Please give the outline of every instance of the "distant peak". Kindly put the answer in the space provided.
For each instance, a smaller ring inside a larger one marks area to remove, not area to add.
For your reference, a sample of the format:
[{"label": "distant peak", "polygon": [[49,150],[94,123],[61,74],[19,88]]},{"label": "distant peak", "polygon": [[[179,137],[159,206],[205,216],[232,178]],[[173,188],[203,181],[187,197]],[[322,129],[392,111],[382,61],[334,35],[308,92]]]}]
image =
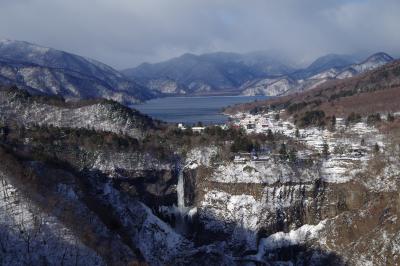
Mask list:
[{"label": "distant peak", "polygon": [[180,58],[193,58],[197,57],[197,55],[190,53],[185,53],[181,55]]},{"label": "distant peak", "polygon": [[377,61],[377,60],[381,61],[385,61],[389,62],[394,60],[395,59],[386,53],[382,52],[379,52],[372,55],[365,60],[365,62]]},{"label": "distant peak", "polygon": [[46,52],[52,50],[52,48],[46,47],[41,45],[35,44],[29,42],[16,40],[6,39],[1,39],[0,41],[0,45],[14,47],[12,48],[19,49],[28,49],[33,50],[37,52]]}]

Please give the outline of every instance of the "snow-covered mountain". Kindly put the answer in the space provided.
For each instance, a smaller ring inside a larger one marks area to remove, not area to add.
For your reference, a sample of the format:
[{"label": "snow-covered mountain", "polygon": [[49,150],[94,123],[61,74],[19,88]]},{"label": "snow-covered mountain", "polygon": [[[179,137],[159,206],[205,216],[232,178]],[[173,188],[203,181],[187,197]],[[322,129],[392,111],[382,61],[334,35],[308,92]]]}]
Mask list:
[{"label": "snow-covered mountain", "polygon": [[307,67],[296,72],[291,74],[292,77],[296,79],[305,79],[315,75],[326,71],[331,69],[340,70],[344,69],[351,65],[359,62],[359,58],[357,56],[353,55],[329,54],[328,55],[322,56],[318,58],[314,61]]},{"label": "snow-covered mountain", "polygon": [[129,78],[136,80],[141,84],[160,94],[184,94],[188,95],[207,94],[231,94],[276,96],[310,89],[331,79],[341,79],[357,75],[385,64],[394,59],[385,53],[376,53],[360,63],[359,56],[331,54],[318,58],[307,67],[303,69],[298,69],[292,66],[284,60],[272,55],[261,52],[242,54],[220,52],[200,55],[188,54],[159,63],[153,64],[145,63],[135,68],[121,71]]},{"label": "snow-covered mountain", "polygon": [[[255,95],[278,96],[312,89],[319,85],[324,83],[329,80],[339,79],[343,79],[355,76],[377,68],[394,60],[393,58],[385,53],[376,53],[360,63],[357,63],[345,66],[343,64],[349,61],[341,60],[335,60],[329,61],[328,59],[333,57],[326,58],[318,59],[306,69],[293,74],[274,79],[258,79],[245,83],[242,87],[242,95]],[[295,76],[308,76],[310,77],[296,79]],[[319,72],[313,72],[316,70],[322,70]]]},{"label": "snow-covered mountain", "polygon": [[336,78],[340,79],[349,77],[363,73],[377,68],[390,62],[394,60],[395,59],[385,53],[380,52],[372,55],[362,62],[358,64],[354,64],[347,68],[336,76]]},{"label": "snow-covered mountain", "polygon": [[[238,94],[240,86],[249,81],[258,78],[279,76],[291,73],[294,69],[272,56],[262,52],[242,54],[220,52],[200,55],[187,54],[156,64],[151,64],[145,63],[135,68],[125,70],[121,71],[128,77],[142,82],[142,84],[160,92],[167,91],[171,93],[204,94],[205,93],[223,93],[227,91]],[[180,87],[181,91],[170,90],[171,81],[175,83],[174,87]],[[170,82],[157,82],[161,80]]]},{"label": "snow-covered mountain", "polygon": [[66,98],[106,98],[128,103],[150,99],[155,96],[153,92],[131,80],[127,80],[122,74],[110,67],[97,61],[65,52],[21,41],[5,40],[0,40],[0,82],[4,84],[13,84],[26,89],[33,93],[42,93],[62,96]]},{"label": "snow-covered mountain", "polygon": [[242,87],[244,95],[262,95],[271,96],[282,95],[295,86],[297,80],[294,80],[289,77],[284,77],[282,78],[262,79],[250,81],[245,83]]}]

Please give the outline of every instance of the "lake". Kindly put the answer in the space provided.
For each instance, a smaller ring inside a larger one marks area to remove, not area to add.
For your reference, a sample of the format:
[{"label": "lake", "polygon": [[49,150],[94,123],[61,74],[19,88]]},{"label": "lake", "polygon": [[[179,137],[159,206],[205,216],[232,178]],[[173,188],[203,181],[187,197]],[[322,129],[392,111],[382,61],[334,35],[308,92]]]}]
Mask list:
[{"label": "lake", "polygon": [[205,96],[203,97],[170,97],[153,99],[142,104],[133,105],[132,107],[154,118],[173,123],[195,124],[200,121],[204,124],[218,124],[225,123],[229,118],[221,113],[222,108],[232,105],[243,103],[252,102],[256,100],[264,100],[269,97],[263,96]]}]

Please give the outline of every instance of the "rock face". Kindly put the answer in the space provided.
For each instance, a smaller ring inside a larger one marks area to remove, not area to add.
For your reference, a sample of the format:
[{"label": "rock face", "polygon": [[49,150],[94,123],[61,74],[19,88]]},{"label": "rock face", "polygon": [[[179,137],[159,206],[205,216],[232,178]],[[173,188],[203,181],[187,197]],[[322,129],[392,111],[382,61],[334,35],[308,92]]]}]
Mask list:
[{"label": "rock face", "polygon": [[[293,181],[289,179],[282,181],[274,181],[270,184],[262,183],[241,183],[228,179],[224,182],[209,181],[214,179],[213,173],[204,180],[195,175],[187,178],[196,180],[196,190],[187,179],[186,193],[196,195],[197,200],[192,202],[191,208],[197,208],[197,217],[202,232],[199,241],[216,241],[224,238],[236,258],[240,257],[244,260],[274,263],[274,261],[289,261],[303,265],[314,264],[319,265],[325,261],[335,265],[347,264],[360,265],[371,262],[375,265],[396,264],[399,260],[396,254],[400,245],[397,220],[399,208],[395,207],[399,199],[398,193],[372,190],[363,184],[363,177],[342,183],[322,181],[321,177],[315,176],[315,181],[301,180]],[[374,243],[372,247],[367,244],[366,238]]]},{"label": "rock face", "polygon": [[39,93],[43,94],[56,95],[71,99],[103,98],[110,99],[123,103],[131,103],[151,99],[156,95],[144,87],[137,84],[133,81],[127,80],[122,74],[108,66],[97,61],[57,50],[19,41],[0,40],[0,83],[5,84],[16,85],[27,90],[32,93]]}]

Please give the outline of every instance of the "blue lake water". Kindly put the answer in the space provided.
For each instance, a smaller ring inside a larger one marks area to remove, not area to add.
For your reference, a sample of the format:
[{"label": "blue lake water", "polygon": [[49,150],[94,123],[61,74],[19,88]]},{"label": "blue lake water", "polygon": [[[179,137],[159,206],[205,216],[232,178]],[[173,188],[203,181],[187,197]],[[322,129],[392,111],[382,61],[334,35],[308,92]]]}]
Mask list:
[{"label": "blue lake water", "polygon": [[228,118],[221,113],[222,108],[241,103],[252,102],[256,100],[263,100],[269,98],[264,96],[207,96],[203,97],[170,97],[154,99],[146,102],[142,104],[134,105],[132,107],[154,118],[168,122],[177,123],[194,124],[200,121],[204,124],[220,124],[226,122]]}]

